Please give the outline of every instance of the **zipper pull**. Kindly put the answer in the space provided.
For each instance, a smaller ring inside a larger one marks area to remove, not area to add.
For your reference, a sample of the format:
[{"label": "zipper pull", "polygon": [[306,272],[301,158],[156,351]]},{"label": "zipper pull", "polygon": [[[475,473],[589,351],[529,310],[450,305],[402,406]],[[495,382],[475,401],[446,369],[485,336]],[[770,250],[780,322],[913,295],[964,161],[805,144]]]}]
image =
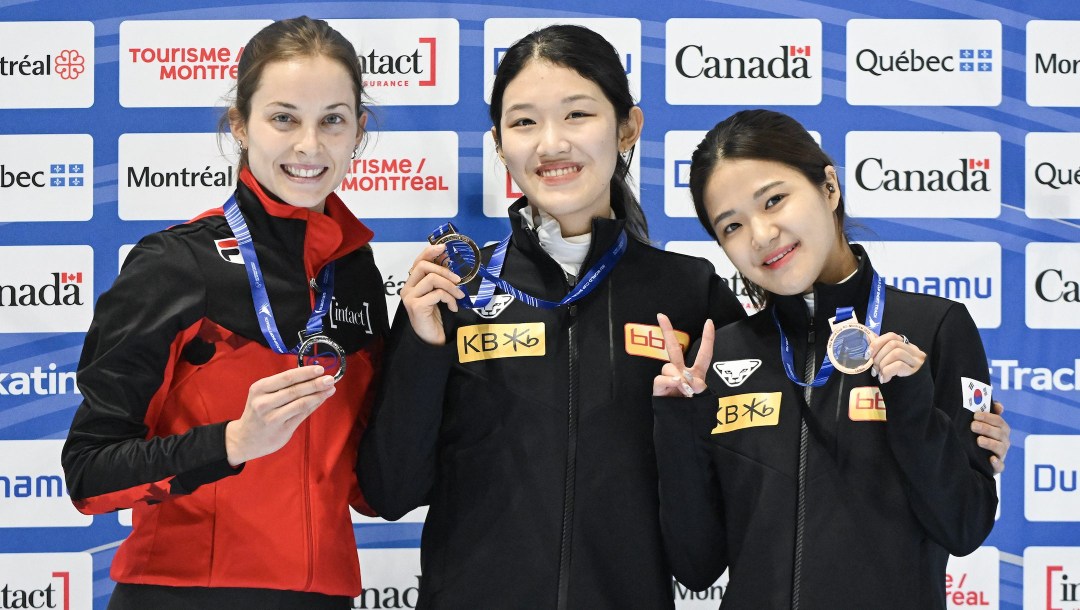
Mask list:
[{"label": "zipper pull", "polygon": [[318,284],[315,277],[311,277],[313,278],[310,278],[309,282],[311,289],[320,292],[319,289]]}]

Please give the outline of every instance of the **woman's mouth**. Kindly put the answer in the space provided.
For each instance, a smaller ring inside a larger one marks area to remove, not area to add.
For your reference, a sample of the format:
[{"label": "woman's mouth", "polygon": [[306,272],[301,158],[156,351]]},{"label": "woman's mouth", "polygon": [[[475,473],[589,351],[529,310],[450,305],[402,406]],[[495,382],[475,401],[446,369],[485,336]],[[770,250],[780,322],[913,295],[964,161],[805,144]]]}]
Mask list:
[{"label": "woman's mouth", "polygon": [[797,243],[781,249],[775,252],[761,264],[766,267],[773,267],[783,261],[787,255],[797,248],[799,244]]},{"label": "woman's mouth", "polygon": [[316,167],[305,167],[293,165],[281,164],[282,171],[288,175],[295,178],[306,179],[317,178],[327,171],[328,168],[324,166]]}]

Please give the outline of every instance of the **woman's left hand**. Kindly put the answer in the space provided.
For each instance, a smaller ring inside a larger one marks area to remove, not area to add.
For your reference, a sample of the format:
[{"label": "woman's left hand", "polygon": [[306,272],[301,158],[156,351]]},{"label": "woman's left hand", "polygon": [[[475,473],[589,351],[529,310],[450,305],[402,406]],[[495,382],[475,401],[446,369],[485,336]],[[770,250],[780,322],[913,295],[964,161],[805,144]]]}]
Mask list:
[{"label": "woman's left hand", "polygon": [[875,338],[870,345],[870,352],[873,362],[872,373],[879,378],[880,385],[886,383],[895,377],[904,377],[912,375],[919,370],[925,361],[927,355],[915,345],[909,342],[906,336],[892,332],[888,332]]},{"label": "woman's left hand", "polygon": [[990,460],[995,473],[1002,473],[1005,467],[1004,461],[1010,446],[1011,428],[1001,415],[1004,409],[1001,403],[994,401],[989,412],[976,412],[970,429],[978,435],[977,442],[979,446],[992,452]]}]

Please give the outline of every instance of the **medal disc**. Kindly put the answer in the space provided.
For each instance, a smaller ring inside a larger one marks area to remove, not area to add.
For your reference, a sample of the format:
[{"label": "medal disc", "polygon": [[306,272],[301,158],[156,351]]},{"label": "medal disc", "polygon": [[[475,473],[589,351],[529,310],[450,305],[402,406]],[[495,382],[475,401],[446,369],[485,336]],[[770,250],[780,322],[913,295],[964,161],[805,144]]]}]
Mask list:
[{"label": "medal disc", "polygon": [[874,336],[870,329],[860,323],[850,323],[836,327],[829,338],[827,346],[827,356],[837,370],[846,374],[858,374],[872,367],[872,359],[868,357],[868,351],[872,340]]},{"label": "medal disc", "polygon": [[458,260],[454,260],[457,264],[452,267],[449,265],[450,254],[449,250],[445,256],[446,262],[442,263],[459,275],[461,279],[456,285],[462,285],[466,284],[476,277],[480,269],[480,250],[476,243],[468,237],[464,235],[456,233],[448,233],[440,236],[431,242],[435,245],[444,244],[449,242],[456,241],[464,244],[470,249],[472,256],[472,261]]},{"label": "medal disc", "polygon": [[345,350],[338,344],[325,335],[317,334],[304,339],[297,349],[297,355],[298,367],[313,365],[322,365],[327,375],[331,373],[336,381],[342,378],[346,369],[346,357]]}]

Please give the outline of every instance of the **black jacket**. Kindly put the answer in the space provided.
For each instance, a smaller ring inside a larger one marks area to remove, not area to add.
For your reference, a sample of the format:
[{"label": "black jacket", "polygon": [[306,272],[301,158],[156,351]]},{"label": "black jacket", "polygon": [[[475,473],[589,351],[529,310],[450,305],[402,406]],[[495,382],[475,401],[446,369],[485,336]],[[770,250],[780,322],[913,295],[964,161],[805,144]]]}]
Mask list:
[{"label": "black jacket", "polygon": [[[627,341],[647,343],[646,330],[628,324],[656,325],[656,312],[668,313],[675,328],[697,338],[707,317],[720,324],[744,317],[742,306],[704,260],[658,250],[631,239],[621,261],[593,293],[573,305],[542,311],[515,300],[490,320],[468,309],[453,313],[442,310],[448,345],[432,347],[415,336],[404,311],[398,311],[387,350],[386,377],[361,448],[358,473],[367,499],[381,515],[394,520],[419,505],[431,504],[423,534],[419,608],[673,608],[671,575],[661,549],[650,399],[652,380],[662,366],[662,360],[627,354]],[[537,298],[558,301],[569,291],[565,275],[516,212],[527,204],[523,199],[510,208],[512,236],[501,277]],[[624,220],[593,221],[593,243],[582,269],[589,269],[624,229]],[[658,330],[651,339],[663,354]],[[508,356],[470,360],[483,354]]]},{"label": "black jacket", "polygon": [[[851,376],[835,372],[823,387],[813,388],[808,408],[803,389],[788,379],[780,360],[780,343],[771,308],[718,332],[708,380],[710,390],[692,399],[654,398],[663,538],[676,577],[692,589],[706,588],[729,567],[729,585],[722,600],[724,609],[791,609],[796,587],[799,610],[851,608],[945,609],[944,575],[948,554],[964,555],[976,550],[992,529],[997,499],[988,452],[978,447],[970,426],[974,414],[963,406],[962,376],[988,384],[988,366],[978,332],[965,307],[949,300],[887,288],[881,332],[901,332],[928,355],[923,367],[909,378],[896,377],[880,387],[870,371]],[[794,345],[795,374],[802,374],[811,333],[815,366],[820,366],[829,334],[828,320],[839,306],[852,305],[864,323],[873,272],[868,259],[864,254],[856,277],[838,285],[814,285],[816,309],[812,322],[802,296],[778,297],[774,305],[787,335]],[[806,453],[800,460],[801,422],[806,421]],[[745,378],[755,359],[761,364]]]}]

